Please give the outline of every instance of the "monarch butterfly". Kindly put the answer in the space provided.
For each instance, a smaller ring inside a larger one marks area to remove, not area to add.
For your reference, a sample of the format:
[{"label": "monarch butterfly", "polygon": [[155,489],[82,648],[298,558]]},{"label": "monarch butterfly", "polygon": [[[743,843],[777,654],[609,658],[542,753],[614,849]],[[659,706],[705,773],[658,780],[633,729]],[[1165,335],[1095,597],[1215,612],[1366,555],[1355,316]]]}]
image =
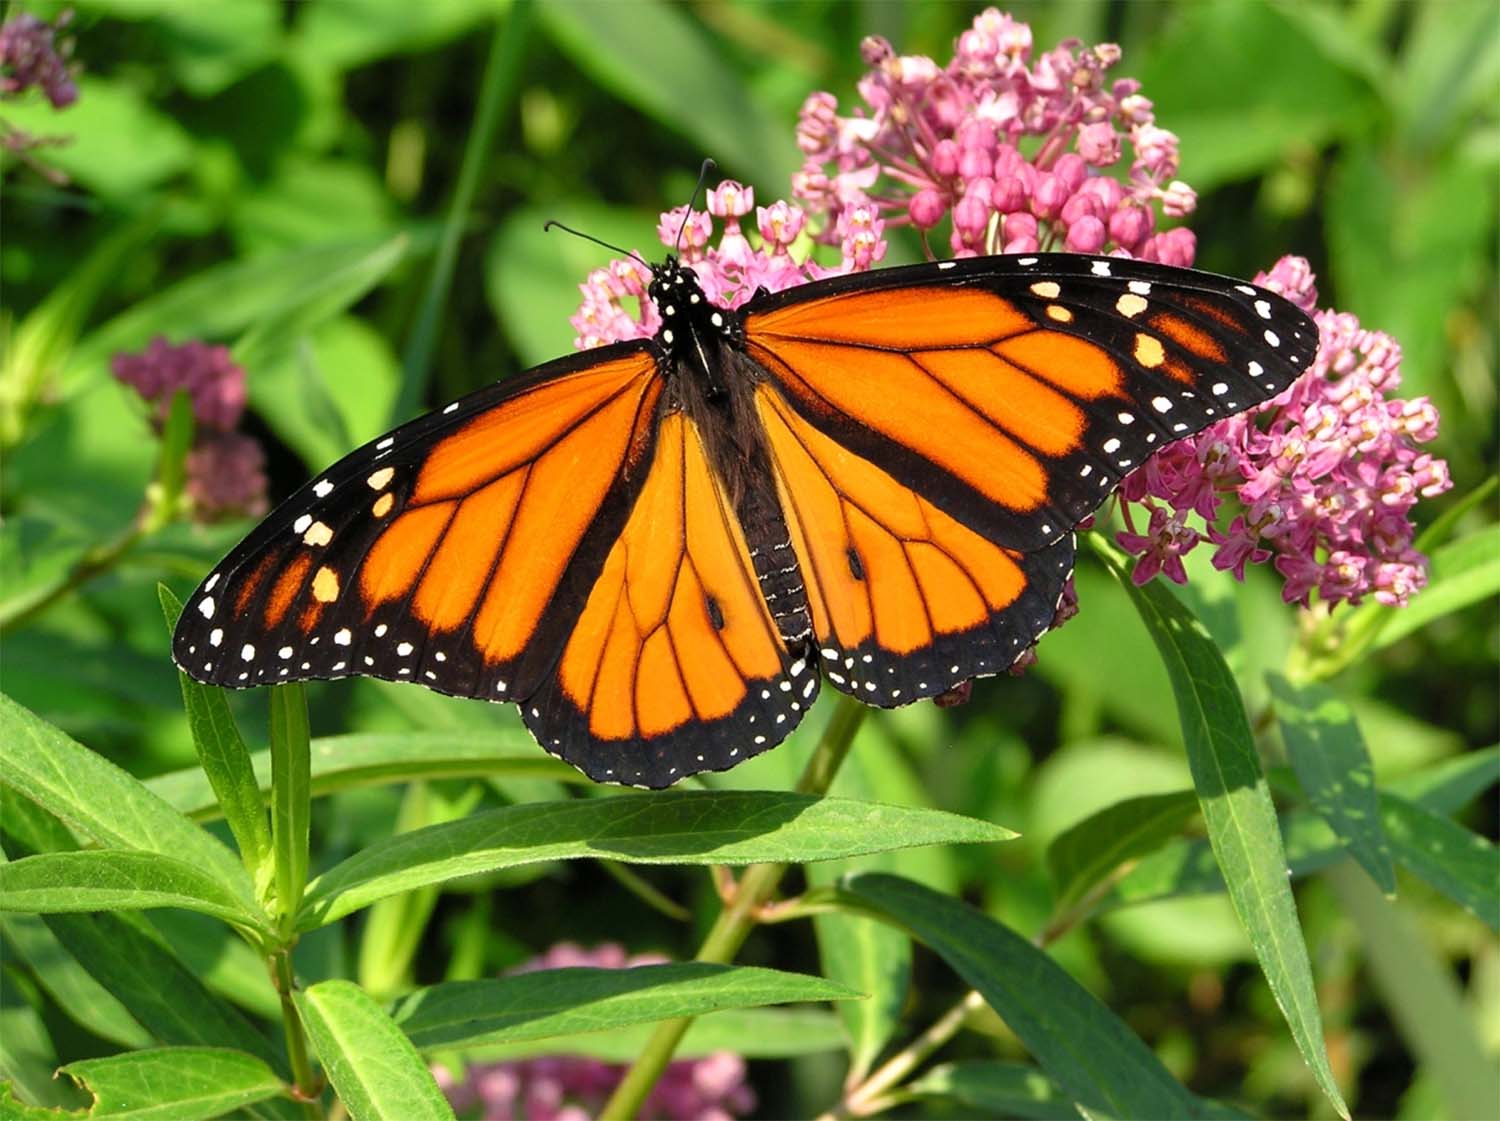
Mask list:
[{"label": "monarch butterfly", "polygon": [[1276,395],[1312,362],[1319,336],[1311,320],[1277,294],[1229,278],[1120,258],[1043,254],[964,258],[846,275],[755,297],[736,311],[709,302],[691,268],[668,256],[648,285],[664,324],[655,336],[570,355],[471,394],[357,449],[292,495],[215,568],[190,598],[172,641],[175,662],[198,681],[233,687],[360,674],[493,701],[515,701],[538,743],[597,780],[660,788],[698,771],[725,769],[784,740],[815,700],[823,681],[872,705],[898,706],[1008,668],[1049,626],[1074,560],[1073,531],[1132,469],[1163,445]]}]

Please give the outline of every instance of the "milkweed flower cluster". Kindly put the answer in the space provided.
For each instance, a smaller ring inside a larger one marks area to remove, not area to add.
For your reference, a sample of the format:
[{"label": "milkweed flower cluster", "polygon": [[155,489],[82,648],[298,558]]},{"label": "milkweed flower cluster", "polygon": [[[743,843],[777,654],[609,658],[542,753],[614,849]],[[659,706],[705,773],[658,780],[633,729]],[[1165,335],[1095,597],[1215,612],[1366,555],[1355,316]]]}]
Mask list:
[{"label": "milkweed flower cluster", "polygon": [[[824,267],[801,253],[799,261],[791,249],[803,234],[808,219],[804,209],[780,199],[768,207],[756,207],[753,188],[728,179],[707,194],[705,212],[681,207],[662,213],[657,233],[663,245],[677,253],[681,262],[692,267],[707,298],[724,307],[737,308],[761,289],[776,292],[821,278],[870,268],[885,256],[884,228],[872,209],[845,215],[840,264]],[[646,294],[651,280],[650,269],[639,256],[614,259],[607,267],[592,271],[580,288],[583,298],[578,312],[569,320],[578,333],[574,344],[580,351],[608,343],[653,336],[661,326],[660,316]],[[740,224],[754,210],[758,244],[753,245]],[[715,219],[722,226],[715,242]]]},{"label": "milkweed flower cluster", "polygon": [[[1386,605],[1401,605],[1426,584],[1425,559],[1414,549],[1411,510],[1420,497],[1434,497],[1452,487],[1446,462],[1421,450],[1437,433],[1438,413],[1427,398],[1399,399],[1401,348],[1390,336],[1362,327],[1353,314],[1316,310],[1315,279],[1305,260],[1290,256],[1256,279],[1312,314],[1320,329],[1320,349],[1313,367],[1280,396],[1253,411],[1231,417],[1161,451],[1125,480],[1120,490],[1128,522],[1134,523],[1144,511],[1147,525],[1118,535],[1119,543],[1138,557],[1132,577],[1141,584],[1159,572],[1180,584],[1186,580],[1182,557],[1203,541],[1214,544],[1213,566],[1243,579],[1246,562],[1275,561],[1285,601],[1306,604],[1314,592],[1324,603],[1357,602],[1369,595]],[[1238,510],[1223,528],[1221,510],[1227,498],[1237,502]]]},{"label": "milkweed flower cluster", "polygon": [[[459,1081],[440,1065],[433,1072],[457,1113],[495,1121],[587,1121],[596,1114],[625,1075],[626,1066],[582,1057],[565,1056],[473,1065]],[[697,1059],[672,1062],[645,1101],[637,1117],[665,1121],[729,1121],[754,1109],[756,1098],[745,1080],[745,1060],[728,1051]],[[519,968],[517,972],[575,967],[620,969],[666,961],[657,955],[628,955],[618,944],[603,944],[591,950],[563,942]]]},{"label": "milkweed flower cluster", "polygon": [[194,340],[175,346],[159,335],[139,354],[116,354],[111,361],[113,376],[136,391],[151,407],[152,425],[160,431],[175,395],[180,390],[189,396],[196,427],[194,444],[187,455],[185,489],[196,518],[207,521],[234,515],[260,516],[268,510],[264,452],[254,438],[236,430],[246,405],[245,371],[233,361],[227,348]]},{"label": "milkweed flower cluster", "polygon": [[70,21],[71,13],[64,10],[52,24],[28,13],[19,13],[0,26],[0,96],[13,97],[38,86],[55,109],[62,109],[76,101],[78,95],[72,68],[68,60],[72,47],[71,40],[58,41],[58,32]]},{"label": "milkweed flower cluster", "polygon": [[[813,93],[803,105],[796,137],[805,162],[793,181],[793,195],[824,220],[820,240],[836,240],[849,214],[928,232],[949,218],[949,249],[953,256],[1060,249],[1088,253],[1120,251],[1132,256],[1174,265],[1191,265],[1196,244],[1186,228],[1157,233],[1156,203],[1168,217],[1184,217],[1196,208],[1195,192],[1178,178],[1178,138],[1155,123],[1153,107],[1134,79],[1107,77],[1122,55],[1114,43],[1086,47],[1074,39],[1034,56],[1031,28],[992,8],[981,13],[956,41],[954,55],[945,66],[926,56],[900,55],[881,37],[866,38],[860,49],[870,70],[857,85],[864,104],[843,116],[832,93]],[[1118,178],[1100,171],[1121,168],[1127,146],[1131,157]]]}]

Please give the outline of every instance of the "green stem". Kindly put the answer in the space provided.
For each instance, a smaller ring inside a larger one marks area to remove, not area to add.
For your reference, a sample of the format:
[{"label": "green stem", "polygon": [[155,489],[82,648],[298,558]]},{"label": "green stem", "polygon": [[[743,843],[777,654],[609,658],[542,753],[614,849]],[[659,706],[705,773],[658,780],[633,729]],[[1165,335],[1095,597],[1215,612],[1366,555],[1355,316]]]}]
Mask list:
[{"label": "green stem", "polygon": [[52,583],[38,588],[0,606],[0,634],[7,633],[43,612],[58,600],[115,566],[143,536],[143,529],[138,520],[115,538],[90,550],[65,574]]},{"label": "green stem", "polygon": [[976,991],[971,991],[919,1036],[874,1072],[859,1086],[848,1093],[840,1106],[818,1121],[834,1118],[866,1115],[874,1112],[886,1093],[906,1079],[919,1065],[953,1037],[974,1014],[985,1006],[984,998]]},{"label": "green stem", "polygon": [[295,1090],[301,1102],[304,1117],[315,1118],[319,1115],[316,1104],[321,1091],[312,1068],[304,1030],[292,996],[295,987],[290,948],[283,948],[274,952],[271,959],[272,977],[280,999],[283,1025],[289,1059],[293,1073]]},{"label": "green stem", "polygon": [[[756,912],[771,896],[788,866],[780,863],[750,865],[743,874],[733,896],[708,933],[695,960],[718,964],[730,963],[756,924]],[[642,1051],[599,1115],[599,1121],[623,1121],[635,1117],[649,1092],[665,1070],[694,1017],[683,1017],[660,1022]],[[841,695],[834,713],[796,786],[798,793],[824,794],[851,746],[856,731],[867,710],[861,703]]]},{"label": "green stem", "polygon": [[497,126],[516,89],[528,42],[533,10],[533,0],[514,0],[507,19],[496,26],[479,93],[474,121],[468,136],[455,191],[444,225],[439,246],[414,326],[403,356],[403,377],[391,423],[401,423],[419,409],[426,390],[438,336],[439,321],[451,287],[459,247],[484,164],[491,150]]},{"label": "green stem", "polygon": [[273,686],[270,701],[270,745],[272,768],[272,829],[278,930],[284,939],[292,936],[308,874],[311,788],[310,767],[310,738],[305,696],[302,685]]}]

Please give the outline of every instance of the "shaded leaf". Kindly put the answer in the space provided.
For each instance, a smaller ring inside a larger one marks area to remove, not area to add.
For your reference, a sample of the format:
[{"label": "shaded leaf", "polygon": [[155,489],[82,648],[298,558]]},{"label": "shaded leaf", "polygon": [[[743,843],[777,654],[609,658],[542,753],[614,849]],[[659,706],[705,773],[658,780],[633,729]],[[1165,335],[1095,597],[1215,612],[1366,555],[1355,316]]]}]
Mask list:
[{"label": "shaded leaf", "polygon": [[1082,820],[1056,837],[1047,850],[1047,863],[1057,889],[1057,911],[1066,908],[1077,901],[1118,866],[1153,851],[1181,831],[1182,827],[1198,810],[1197,798],[1189,791],[1131,798],[1114,804]]},{"label": "shaded leaf", "polygon": [[1460,810],[1480,794],[1500,782],[1500,746],[1492,746],[1438,762],[1384,783],[1384,790],[1438,813],[1451,814]]},{"label": "shaded leaf", "polygon": [[1095,997],[1030,941],[966,904],[907,880],[875,872],[848,877],[844,888],[851,898],[903,925],[941,957],[1000,1015],[1053,1081],[1083,1109],[1114,1118],[1188,1118],[1196,1116],[1192,1095],[1173,1078],[1153,1052]]},{"label": "shaded leaf", "polygon": [[704,963],[674,963],[621,969],[569,968],[522,973],[496,979],[445,983],[420,990],[398,1001],[393,1013],[395,1021],[420,1049],[457,1048],[604,1030],[630,1024],[771,1004],[855,998],[862,994],[821,978],[753,967],[712,965]]},{"label": "shaded leaf", "polygon": [[1394,894],[1396,885],[1390,849],[1381,825],[1373,764],[1353,713],[1331,690],[1315,683],[1295,683],[1278,674],[1268,674],[1268,680],[1282,737],[1302,790],[1314,808],[1385,893]]},{"label": "shaded leaf", "polygon": [[1172,684],[1188,756],[1209,837],[1232,902],[1249,937],[1274,996],[1320,1088],[1342,1117],[1349,1116],[1328,1061],[1311,969],[1288,879],[1287,864],[1274,806],[1264,778],[1237,686],[1216,646],[1186,608],[1158,582],[1136,588],[1115,550],[1101,546],[1099,550],[1131,595],[1158,648]]},{"label": "shaded leaf", "polygon": [[821,860],[923,844],[979,843],[1007,840],[1015,835],[999,826],[938,811],[772,792],[695,792],[673,791],[575,802],[512,806],[396,836],[367,847],[317,878],[308,889],[298,929],[320,926],[388,895],[460,876],[546,860],[595,857],[631,863],[737,864]]},{"label": "shaded leaf", "polygon": [[1409,870],[1487,924],[1493,930],[1500,933],[1500,853],[1492,842],[1447,818],[1397,796],[1382,792],[1380,799],[1382,815],[1396,859]]},{"label": "shaded leaf", "polygon": [[990,1114],[1047,1121],[1075,1121],[1081,1116],[1070,1099],[1040,1070],[1024,1064],[995,1061],[972,1060],[942,1064],[932,1068],[902,1088],[902,1094],[922,1098],[937,1098],[958,1102]]},{"label": "shaded leaf", "polygon": [[[178,676],[189,725],[200,766],[193,770],[207,783],[234,836],[246,868],[255,876],[266,860],[272,846],[265,805],[257,785],[249,753],[235,723],[223,690],[199,684],[179,669]],[[183,606],[167,586],[158,584],[158,592],[169,630],[175,628]]]},{"label": "shaded leaf", "polygon": [[[311,744],[311,792],[314,797],[365,785],[404,782],[412,779],[486,776],[498,774],[588,782],[575,768],[541,753],[524,729],[490,731],[460,729],[452,731],[354,734],[314,738]],[[146,786],[183,813],[202,819],[212,817],[216,808],[213,792],[202,768],[193,767],[148,779]],[[251,762],[259,791],[269,792],[271,777],[270,751],[252,753]]]}]

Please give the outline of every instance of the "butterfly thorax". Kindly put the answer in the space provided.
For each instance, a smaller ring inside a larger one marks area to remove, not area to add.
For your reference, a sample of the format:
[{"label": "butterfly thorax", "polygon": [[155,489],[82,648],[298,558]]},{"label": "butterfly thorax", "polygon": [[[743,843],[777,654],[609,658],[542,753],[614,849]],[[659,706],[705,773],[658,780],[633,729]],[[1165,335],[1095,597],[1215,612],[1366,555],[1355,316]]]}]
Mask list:
[{"label": "butterfly thorax", "polygon": [[743,345],[743,334],[738,315],[711,302],[705,294],[693,269],[670,256],[652,271],[653,276],[648,291],[661,316],[661,325],[655,340],[673,361],[670,365],[700,379],[711,402],[728,396],[720,353],[724,348],[737,349]]}]

